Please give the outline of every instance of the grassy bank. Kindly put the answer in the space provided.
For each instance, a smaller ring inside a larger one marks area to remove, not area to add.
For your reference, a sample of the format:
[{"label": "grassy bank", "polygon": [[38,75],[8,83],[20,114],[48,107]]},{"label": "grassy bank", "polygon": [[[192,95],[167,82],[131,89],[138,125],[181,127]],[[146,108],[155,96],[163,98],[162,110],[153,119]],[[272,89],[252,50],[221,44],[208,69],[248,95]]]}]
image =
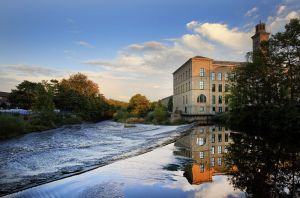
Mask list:
[{"label": "grassy bank", "polygon": [[11,115],[7,114],[3,114],[1,115],[0,116],[0,139],[6,139],[18,136],[27,133],[37,131],[42,131],[51,129],[59,127],[63,125],[74,124],[78,124],[83,122],[83,121],[80,115],[73,114],[61,115],[56,115],[51,121],[47,119],[42,119],[41,117],[32,115],[31,116]]}]

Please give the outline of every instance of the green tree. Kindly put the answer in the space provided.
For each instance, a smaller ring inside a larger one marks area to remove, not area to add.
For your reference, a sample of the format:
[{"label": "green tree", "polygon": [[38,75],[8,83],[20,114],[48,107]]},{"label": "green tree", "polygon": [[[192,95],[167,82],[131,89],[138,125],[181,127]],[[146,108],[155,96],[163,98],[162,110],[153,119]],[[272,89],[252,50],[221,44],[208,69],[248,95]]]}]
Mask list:
[{"label": "green tree", "polygon": [[149,100],[144,96],[140,94],[135,94],[137,95],[132,96],[129,102],[128,108],[131,114],[135,116],[141,117],[145,116],[150,109],[151,105]]},{"label": "green tree", "polygon": [[160,102],[158,102],[153,112],[153,118],[155,123],[162,123],[168,121],[169,114],[168,113],[167,108],[163,106]]},{"label": "green tree", "polygon": [[12,90],[8,98],[9,102],[10,102],[12,107],[18,107],[24,109],[31,109],[35,98],[36,90],[36,89],[39,85],[38,83],[32,82],[26,80],[16,86],[17,89]]}]

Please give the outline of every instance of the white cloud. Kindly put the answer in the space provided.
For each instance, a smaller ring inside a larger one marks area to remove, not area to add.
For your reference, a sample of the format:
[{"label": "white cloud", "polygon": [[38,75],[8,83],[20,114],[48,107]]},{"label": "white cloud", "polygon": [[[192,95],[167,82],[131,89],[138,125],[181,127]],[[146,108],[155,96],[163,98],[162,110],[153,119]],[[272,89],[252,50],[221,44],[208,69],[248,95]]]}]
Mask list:
[{"label": "white cloud", "polygon": [[287,7],[288,6],[283,5],[279,5],[281,6],[278,6],[277,13],[277,15],[282,15],[280,14],[284,13]]},{"label": "white cloud", "polygon": [[268,20],[269,27],[268,25],[269,31],[273,34],[274,34],[279,31],[282,31],[287,23],[289,23],[290,19],[297,18],[299,19],[300,17],[299,11],[290,11],[289,13],[285,14],[281,14],[281,16],[273,17],[269,17]]},{"label": "white cloud", "polygon": [[257,7],[253,7],[253,8],[247,11],[245,15],[245,16],[250,17],[254,15],[256,12],[257,14],[258,8]]},{"label": "white cloud", "polygon": [[81,46],[89,48],[94,48],[94,46],[89,43],[85,41],[76,41],[75,43]]},{"label": "white cloud", "polygon": [[243,50],[249,49],[250,44],[251,46],[251,41],[250,37],[252,36],[252,33],[248,32],[244,32],[239,30],[236,28],[229,28],[228,25],[224,24],[216,23],[199,23],[195,21],[190,22],[186,26],[190,29],[211,40],[211,41],[216,42],[230,48],[237,50]]}]

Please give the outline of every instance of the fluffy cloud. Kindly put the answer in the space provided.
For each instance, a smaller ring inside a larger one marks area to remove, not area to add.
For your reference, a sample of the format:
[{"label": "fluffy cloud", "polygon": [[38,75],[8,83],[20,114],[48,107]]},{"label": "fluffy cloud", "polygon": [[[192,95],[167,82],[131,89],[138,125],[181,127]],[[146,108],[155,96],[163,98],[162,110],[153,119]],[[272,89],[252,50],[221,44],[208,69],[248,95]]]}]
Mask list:
[{"label": "fluffy cloud", "polygon": [[283,10],[278,16],[274,17],[269,17],[268,20],[269,27],[269,31],[274,34],[275,33],[284,29],[285,24],[289,23],[290,19],[296,18],[300,18],[299,15],[300,17],[299,11],[291,11],[286,14],[282,14]]}]

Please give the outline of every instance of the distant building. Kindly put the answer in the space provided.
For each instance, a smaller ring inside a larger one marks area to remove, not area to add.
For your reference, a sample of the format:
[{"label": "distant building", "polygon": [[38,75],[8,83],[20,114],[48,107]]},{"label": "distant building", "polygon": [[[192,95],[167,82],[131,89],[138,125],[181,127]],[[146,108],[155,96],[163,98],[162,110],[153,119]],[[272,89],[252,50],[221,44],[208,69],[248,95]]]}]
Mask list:
[{"label": "distant building", "polygon": [[168,108],[169,101],[172,100],[173,100],[173,96],[170,96],[166,97],[158,101],[163,105],[161,106],[163,106],[167,108]]},{"label": "distant building", "polygon": [[10,93],[6,92],[1,92],[0,90],[0,105],[4,104],[8,105],[9,104],[8,101],[8,97]]},{"label": "distant building", "polygon": [[[199,119],[205,117],[203,116],[210,117],[217,113],[229,111],[228,107],[229,81],[230,74],[233,69],[243,64],[243,62],[225,61],[220,61],[201,56],[195,56],[187,61],[173,73],[173,116],[180,114],[182,117],[190,119]],[[259,23],[256,27],[256,32],[254,36],[252,36],[253,42],[253,49],[259,49],[261,40],[262,41],[268,40],[270,34],[266,31],[264,23]]]}]

